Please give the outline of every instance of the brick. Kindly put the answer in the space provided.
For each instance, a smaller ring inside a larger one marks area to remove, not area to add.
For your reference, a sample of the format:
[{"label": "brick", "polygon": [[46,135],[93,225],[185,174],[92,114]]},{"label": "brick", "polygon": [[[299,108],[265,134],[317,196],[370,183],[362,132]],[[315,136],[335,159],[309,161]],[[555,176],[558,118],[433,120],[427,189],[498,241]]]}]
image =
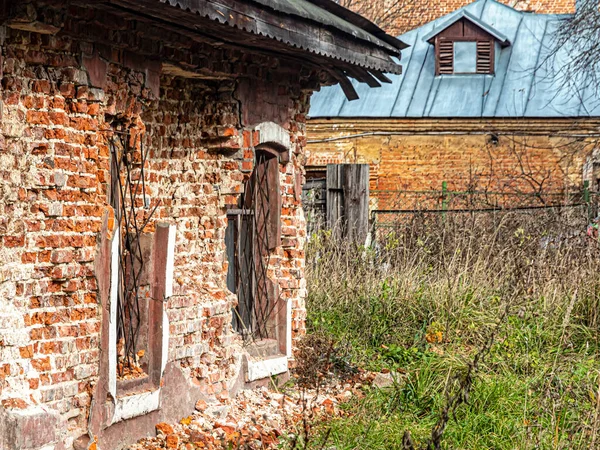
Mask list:
[{"label": "brick", "polygon": [[19,352],[21,357],[24,358],[31,358],[33,355],[33,346],[31,345],[28,346],[19,348]]},{"label": "brick", "polygon": [[[383,2],[370,2],[366,0],[344,4],[351,9],[372,20],[382,17],[382,7],[388,7],[385,23],[379,21],[378,25],[392,35],[396,36],[432,21],[444,15],[449,14],[470,3],[472,0],[413,0],[409,6],[402,4],[401,8],[390,8]],[[504,3],[521,10],[550,14],[569,14],[575,12],[575,0],[498,0]]]},{"label": "brick", "polygon": [[[225,387],[232,372],[231,346],[240,340],[230,329],[233,296],[226,288],[227,266],[224,237],[228,221],[224,205],[238,205],[244,184],[253,169],[254,147],[259,143],[258,131],[240,124],[275,120],[292,131],[291,142],[302,141],[305,126],[295,124],[306,115],[308,95],[302,93],[300,80],[287,65],[282,71],[276,58],[239,54],[235,59],[253,83],[240,93],[232,81],[208,82],[161,74],[160,81],[146,58],[128,58],[134,67],[122,67],[123,52],[95,45],[93,37],[107,33],[118,22],[125,28],[114,37],[140,38],[122,18],[99,17],[84,6],[69,8],[65,34],[41,37],[25,32],[11,33],[4,48],[13,61],[6,61],[2,88],[5,104],[17,111],[4,128],[13,127],[20,132],[0,136],[2,148],[14,149],[10,164],[33,176],[8,177],[8,191],[16,193],[8,204],[0,193],[0,205],[13,205],[0,211],[0,247],[5,248],[14,236],[19,247],[8,247],[9,257],[28,265],[14,272],[20,277],[10,309],[17,311],[8,328],[18,323],[12,356],[29,360],[35,377],[24,373],[19,361],[0,362],[0,378],[23,388],[23,401],[34,399],[46,408],[59,410],[69,422],[62,431],[71,438],[85,433],[90,415],[91,383],[102,384],[99,362],[107,355],[99,352],[107,280],[97,277],[103,268],[98,256],[105,234],[114,232],[114,212],[109,205],[111,158],[109,145],[111,121],[135,131],[150,152],[146,167],[146,195],[159,209],[144,231],[151,239],[159,221],[177,224],[175,295],[165,302],[171,330],[169,357],[174,366],[205,374],[205,393],[229,395]],[[236,67],[227,51],[204,45],[191,55],[186,40],[171,48],[161,44],[165,36],[143,38],[144,44],[187,60],[231,71]],[[269,273],[292,278],[302,276],[290,266],[300,257],[302,241],[300,237],[290,242],[288,257],[278,248]],[[295,228],[304,226],[300,206],[292,202],[285,185],[283,201],[290,236],[302,236]],[[294,315],[298,330],[303,305],[298,293],[286,288],[293,281],[280,280],[280,290],[296,305]],[[90,85],[90,67],[80,70],[78,58],[99,53],[101,65]],[[3,233],[4,220],[11,226],[16,211],[23,229]],[[294,179],[292,164],[281,167],[283,185]],[[132,158],[138,164],[141,150],[139,140]],[[105,90],[95,89],[103,82],[103,64],[106,68]],[[298,144],[293,152],[302,161],[302,148]],[[150,210],[140,208],[140,219],[145,220]],[[80,27],[85,33],[83,41],[75,37]],[[111,230],[101,229],[105,216]],[[143,302],[152,294],[144,289]],[[208,317],[199,317],[198,311],[207,311]],[[85,19],[76,12],[92,14]],[[61,2],[52,2],[53,7],[60,8]]]},{"label": "brick", "polygon": [[25,244],[25,236],[23,235],[21,236],[6,236],[2,237],[1,241],[3,246],[9,248],[19,247],[23,247]]},{"label": "brick", "polygon": [[28,110],[27,115],[27,121],[32,124],[50,125],[50,120],[48,112]]}]

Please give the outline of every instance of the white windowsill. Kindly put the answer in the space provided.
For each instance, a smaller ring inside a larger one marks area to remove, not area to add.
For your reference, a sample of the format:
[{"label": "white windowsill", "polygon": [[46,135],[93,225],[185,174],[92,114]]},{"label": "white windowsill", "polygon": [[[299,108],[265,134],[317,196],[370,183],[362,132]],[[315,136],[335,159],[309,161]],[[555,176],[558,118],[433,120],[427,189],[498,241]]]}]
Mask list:
[{"label": "white windowsill", "polygon": [[160,403],[160,389],[149,392],[146,392],[118,398],[115,403],[115,408],[111,423],[111,425],[120,421],[140,416],[159,409]]},{"label": "white windowsill", "polygon": [[247,381],[250,382],[267,378],[276,375],[288,372],[288,356],[279,356],[270,358],[255,360],[247,359]]}]

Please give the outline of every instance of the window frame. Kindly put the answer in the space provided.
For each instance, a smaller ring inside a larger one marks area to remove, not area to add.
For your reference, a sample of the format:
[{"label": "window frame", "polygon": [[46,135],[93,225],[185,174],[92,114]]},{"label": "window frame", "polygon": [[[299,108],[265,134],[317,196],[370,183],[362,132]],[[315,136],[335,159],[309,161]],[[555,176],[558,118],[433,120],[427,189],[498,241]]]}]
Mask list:
[{"label": "window frame", "polygon": [[[483,39],[472,36],[451,36],[453,37],[435,36],[435,76],[450,75],[495,75],[495,43],[494,39]],[[455,72],[454,57],[454,42],[476,42],[476,72]],[[479,45],[483,42],[489,42],[490,46],[489,67],[489,71],[483,72],[479,70],[479,65],[477,62],[479,51]],[[449,42],[452,43],[452,72],[446,72],[441,66],[441,57],[440,44]]]},{"label": "window frame", "polygon": [[[228,289],[238,297],[238,303],[242,301],[241,295],[252,301],[252,308],[260,308],[263,302],[272,302],[271,307],[267,307],[267,315],[261,318],[265,321],[254,328],[256,310],[250,310],[250,306],[246,304],[240,309],[240,303],[232,309],[232,324],[234,331],[243,338],[247,345],[245,380],[249,382],[286,372],[288,368],[288,360],[291,356],[291,302],[280,294],[280,285],[268,276],[270,258],[281,244],[281,213],[283,197],[280,166],[288,161],[285,157],[288,150],[266,142],[255,147],[255,166],[239,203],[227,208],[227,219],[226,242],[228,263],[227,280]],[[267,269],[262,277],[258,273],[259,267],[249,267],[245,270],[242,266],[246,258],[238,253],[244,245],[243,229],[253,234],[253,245],[245,250],[251,252],[253,261],[261,260],[265,265],[262,269]],[[250,275],[245,278],[255,285],[247,297],[236,279],[240,273],[246,272]],[[267,183],[267,190],[258,195],[262,196],[268,191],[266,203],[254,203],[259,200],[252,184],[262,180]],[[256,244],[259,240],[255,234],[261,231],[267,235],[262,240],[263,246]],[[244,313],[250,313],[250,324],[244,323]],[[247,219],[252,223],[243,228],[242,223]],[[265,336],[260,332],[263,328],[268,331]],[[269,299],[259,297],[265,294]]]}]

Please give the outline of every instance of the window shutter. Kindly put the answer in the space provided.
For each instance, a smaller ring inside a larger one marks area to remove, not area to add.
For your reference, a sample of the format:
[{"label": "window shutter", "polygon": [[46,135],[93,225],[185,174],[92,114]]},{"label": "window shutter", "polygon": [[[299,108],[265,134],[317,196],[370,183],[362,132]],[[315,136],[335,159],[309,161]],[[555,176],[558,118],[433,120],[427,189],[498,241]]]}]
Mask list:
[{"label": "window shutter", "polygon": [[477,74],[489,74],[493,73],[492,64],[492,41],[477,41]]},{"label": "window shutter", "polygon": [[439,40],[439,74],[453,74],[453,64],[454,46],[453,41],[443,40]]}]

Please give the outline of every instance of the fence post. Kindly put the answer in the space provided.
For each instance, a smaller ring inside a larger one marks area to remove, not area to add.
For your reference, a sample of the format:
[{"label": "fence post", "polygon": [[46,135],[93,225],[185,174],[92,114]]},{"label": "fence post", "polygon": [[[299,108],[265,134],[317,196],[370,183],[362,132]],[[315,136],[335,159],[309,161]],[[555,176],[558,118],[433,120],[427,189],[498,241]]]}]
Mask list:
[{"label": "fence post", "polygon": [[445,212],[448,208],[447,191],[447,182],[443,180],[442,185],[442,211],[445,211],[441,214],[444,219],[446,215]]}]

